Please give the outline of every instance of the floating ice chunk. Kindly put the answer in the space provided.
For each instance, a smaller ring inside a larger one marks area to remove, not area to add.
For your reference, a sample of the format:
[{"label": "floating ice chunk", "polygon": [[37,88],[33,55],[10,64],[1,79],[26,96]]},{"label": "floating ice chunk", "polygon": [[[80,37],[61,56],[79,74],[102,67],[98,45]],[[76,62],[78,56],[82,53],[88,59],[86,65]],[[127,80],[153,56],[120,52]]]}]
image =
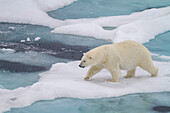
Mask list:
[{"label": "floating ice chunk", "polygon": [[2,48],[1,50],[0,48],[0,52],[10,53],[14,53],[16,51],[14,49],[6,48]]},{"label": "floating ice chunk", "polygon": [[156,57],[161,58],[166,60],[170,60],[170,56],[161,55],[157,54],[151,53],[151,55]]},{"label": "floating ice chunk", "polygon": [[10,33],[10,31],[0,31],[0,34],[5,34]]},{"label": "floating ice chunk", "polygon": [[33,40],[38,41],[42,38],[38,37],[37,37]]},{"label": "floating ice chunk", "polygon": [[108,31],[103,29],[100,25],[91,23],[81,23],[79,24],[74,24],[65,26],[59,27],[52,31],[54,33],[70,34],[80,35],[85,36],[91,36],[96,38],[107,39],[105,40],[110,39],[111,39],[111,38],[113,34],[113,32],[108,30]]},{"label": "floating ice chunk", "polygon": [[27,42],[25,40],[21,40],[20,42]]},{"label": "floating ice chunk", "polygon": [[31,41],[31,39],[29,37],[25,40],[27,41]]},{"label": "floating ice chunk", "polygon": [[143,12],[136,12],[129,15],[114,16],[104,17],[95,18],[75,19],[68,19],[64,21],[68,24],[88,23],[94,23],[104,27],[119,27],[119,26],[127,24],[133,22],[140,20],[146,19],[150,19],[159,18],[159,17],[168,15],[170,12],[170,7],[165,7],[163,8],[154,8],[142,11]]},{"label": "floating ice chunk", "polygon": [[170,56],[161,55],[160,58],[161,58],[165,59],[170,60]]},{"label": "floating ice chunk", "polygon": [[11,27],[13,26],[9,27],[9,29],[14,30],[15,28],[16,27]]},{"label": "floating ice chunk", "polygon": [[146,20],[141,20],[124,25],[121,26],[116,29],[115,30],[114,40],[112,41],[117,42],[123,41],[128,39],[137,41],[143,43],[147,42],[151,39],[155,38],[155,36],[161,33],[163,33],[169,30],[170,30],[170,14],[168,15],[159,17],[159,18],[152,19]]},{"label": "floating ice chunk", "polygon": [[[141,12],[136,13],[129,15],[121,16],[105,17],[94,19],[96,18],[90,19],[85,19],[71,20],[67,20],[64,22],[73,23],[68,25],[59,27],[52,31],[52,32],[66,34],[71,34],[85,36],[91,36],[97,38],[110,40],[114,43],[126,40],[134,40],[139,42],[142,43],[148,42],[149,40],[154,38],[155,36],[159,34],[167,31],[170,30],[170,7],[165,7],[167,8],[152,9]],[[105,30],[101,27],[118,27],[112,30]]]},{"label": "floating ice chunk", "polygon": [[[122,72],[122,76],[120,77],[120,81],[115,83],[113,82],[107,82],[107,80],[111,78],[110,74],[107,70],[103,70],[88,81],[84,81],[83,79],[85,76],[88,69],[89,68],[82,69],[78,67],[78,66],[80,62],[78,61],[74,61],[76,62],[64,63],[60,63],[54,64],[50,70],[39,75],[41,76],[41,77],[39,81],[31,86],[18,88],[13,90],[1,89],[0,90],[0,103],[1,101],[0,108],[0,112],[4,112],[11,109],[12,108],[28,106],[37,101],[44,100],[49,100],[61,97],[85,98],[93,98],[112,97],[119,96],[132,93],[153,92],[157,92],[168,91],[170,90],[170,74],[169,76],[170,68],[170,63],[166,62],[158,62],[154,61],[155,67],[156,65],[159,69],[158,77],[150,77],[150,74],[139,68],[137,68],[136,76],[135,78],[127,79],[126,79],[122,77],[126,74],[123,70]],[[150,85],[145,85],[148,84]]]}]

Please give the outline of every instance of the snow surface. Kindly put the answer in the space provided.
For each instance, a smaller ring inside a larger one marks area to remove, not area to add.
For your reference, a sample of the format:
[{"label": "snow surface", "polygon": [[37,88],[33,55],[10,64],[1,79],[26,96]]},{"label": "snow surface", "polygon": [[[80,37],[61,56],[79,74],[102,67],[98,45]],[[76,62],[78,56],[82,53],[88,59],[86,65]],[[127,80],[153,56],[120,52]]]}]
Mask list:
[{"label": "snow surface", "polygon": [[[130,15],[117,16],[103,17],[96,18],[80,19],[70,19],[62,21],[62,20],[55,19],[51,17],[47,14],[47,10],[48,11],[61,8],[70,4],[76,1],[77,0],[14,0],[16,1],[10,0],[1,0],[0,3],[0,22],[24,23],[30,24],[34,24],[39,25],[48,26],[52,28],[56,28],[51,32],[58,33],[67,34],[71,34],[85,36],[89,36],[93,37],[112,41],[114,43],[122,41],[129,39],[137,41],[141,43],[143,43],[147,42],[151,39],[152,39],[157,35],[166,31],[170,30],[170,7],[159,8],[157,9],[155,8],[147,10],[140,12],[133,13]],[[106,30],[102,28],[104,27],[116,27],[116,29],[110,30]]]},{"label": "snow surface", "polygon": [[20,23],[33,24],[47,26],[54,28],[63,24],[63,21],[55,19],[49,16],[48,15],[46,12],[52,10],[56,9],[61,8],[68,5],[72,3],[77,0],[0,0],[0,22]]},{"label": "snow surface", "polygon": [[[163,8],[146,10],[141,12],[134,13],[130,15],[120,16],[102,17],[98,18],[86,19],[65,20],[69,25],[58,27],[54,30],[51,32],[58,33],[67,34],[71,34],[85,36],[89,36],[93,37],[107,40],[111,40],[114,43],[126,40],[128,39],[137,41],[141,43],[143,43],[147,42],[151,39],[152,39],[157,35],[166,31],[170,30],[170,7],[167,7]],[[110,30],[104,30],[103,27],[117,27],[116,29]]]},{"label": "snow surface", "polygon": [[1,107],[0,112],[3,112],[9,110],[12,108],[28,106],[37,101],[42,100],[49,100],[54,99],[60,97],[86,98],[92,98],[111,97],[123,95],[131,93],[154,92],[169,91],[170,89],[170,73],[169,75],[170,69],[170,63],[168,62],[158,62],[154,61],[154,63],[159,69],[158,77],[150,77],[150,74],[139,68],[137,68],[137,70],[136,77],[134,78],[126,79],[122,77],[125,75],[125,72],[123,71],[119,82],[109,82],[106,80],[111,79],[111,77],[110,73],[106,70],[104,70],[96,75],[91,79],[88,81],[83,80],[88,69],[88,68],[83,69],[78,66],[80,62],[78,61],[73,61],[75,62],[65,63],[60,63],[54,64],[50,70],[39,75],[41,76],[41,77],[39,81],[31,86],[25,87],[21,87],[13,90],[1,89],[0,90],[0,109]]},{"label": "snow surface", "polygon": [[41,9],[46,12],[53,10],[56,10],[63,7],[71,4],[76,1],[78,0],[35,0],[38,4]]}]

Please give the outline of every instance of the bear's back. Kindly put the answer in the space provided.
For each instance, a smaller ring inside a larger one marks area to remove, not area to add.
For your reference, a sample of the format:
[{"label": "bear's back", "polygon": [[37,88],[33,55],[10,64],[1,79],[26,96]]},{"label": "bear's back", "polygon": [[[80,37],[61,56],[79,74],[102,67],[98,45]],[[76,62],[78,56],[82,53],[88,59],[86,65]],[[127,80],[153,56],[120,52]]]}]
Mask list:
[{"label": "bear's back", "polygon": [[146,53],[147,55],[148,53],[149,52],[147,48],[141,44],[135,41],[129,40],[126,41],[124,41],[114,44],[113,43],[114,49],[115,47],[117,51],[118,50],[120,54],[124,54],[128,53],[127,54],[135,55],[139,54],[137,55],[142,55]]},{"label": "bear's back", "polygon": [[137,64],[146,58],[146,59],[150,59],[151,56],[150,53],[146,47],[139,43],[135,41],[128,40],[126,41],[120,42],[112,45],[114,49],[114,52],[116,49],[116,54],[118,54],[118,56],[119,56],[121,60],[120,62],[124,65],[126,65],[122,63],[125,63],[130,64],[132,62],[135,64]]}]

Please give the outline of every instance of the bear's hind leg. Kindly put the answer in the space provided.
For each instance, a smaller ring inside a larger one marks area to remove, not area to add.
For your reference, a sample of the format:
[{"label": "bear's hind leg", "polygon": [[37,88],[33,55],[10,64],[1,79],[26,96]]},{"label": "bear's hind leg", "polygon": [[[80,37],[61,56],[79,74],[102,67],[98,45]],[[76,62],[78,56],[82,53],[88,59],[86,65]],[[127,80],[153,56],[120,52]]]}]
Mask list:
[{"label": "bear's hind leg", "polygon": [[83,79],[87,80],[97,73],[99,72],[104,68],[103,65],[97,65],[93,66],[89,69],[85,78]]},{"label": "bear's hind leg", "polygon": [[150,75],[152,76],[150,77],[157,77],[158,72],[158,68],[154,67],[155,69],[155,73]]},{"label": "bear's hind leg", "polygon": [[145,63],[147,62],[144,63],[140,65],[139,66],[143,69],[150,73],[151,75],[151,77],[156,77],[158,73],[158,68],[154,67],[153,63],[151,62],[149,62]]},{"label": "bear's hind leg", "polygon": [[125,78],[130,78],[135,77],[135,73],[136,69],[135,67],[134,69],[130,70],[127,71],[127,76],[126,74]]}]

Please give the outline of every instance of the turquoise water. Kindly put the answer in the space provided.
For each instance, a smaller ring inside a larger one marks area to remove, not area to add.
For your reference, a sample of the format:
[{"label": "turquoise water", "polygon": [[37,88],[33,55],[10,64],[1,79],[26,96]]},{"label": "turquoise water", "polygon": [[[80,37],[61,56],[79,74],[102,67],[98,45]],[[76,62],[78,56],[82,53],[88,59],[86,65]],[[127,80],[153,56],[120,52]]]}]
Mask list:
[{"label": "turquoise water", "polygon": [[146,9],[154,8],[158,8],[168,6],[170,6],[170,0],[161,0],[163,1],[157,0],[119,0],[78,0],[78,1],[67,7],[65,7],[55,11],[51,11],[47,13],[52,17],[63,20],[65,19],[69,19],[88,18],[92,18],[104,16],[110,16],[125,15],[130,14],[134,12],[138,12],[142,11]]},{"label": "turquoise water", "polygon": [[[51,32],[52,29],[47,27],[35,25],[22,24],[2,23],[0,23],[0,49],[6,48],[9,49],[9,48],[15,50],[15,52],[5,52],[1,50],[0,51],[0,87],[8,89],[14,89],[19,87],[23,87],[31,85],[39,80],[39,74],[42,72],[49,70],[52,65],[53,64],[61,62],[66,62],[75,60],[80,59],[82,53],[87,51],[91,48],[93,48],[100,45],[109,43],[108,41],[102,40],[98,40],[91,37],[82,38],[81,36],[69,35],[56,34],[52,33]],[[21,40],[25,40],[29,37],[31,41],[22,43]],[[38,41],[34,41],[35,37],[39,37],[42,38]],[[23,68],[25,65],[25,69]]]},{"label": "turquoise water", "polygon": [[[23,87],[31,85],[39,80],[38,74],[45,71],[49,70],[52,64],[61,62],[65,62],[77,60],[81,58],[83,52],[85,52],[94,47],[101,45],[110,43],[110,42],[103,40],[94,39],[93,37],[86,37],[71,35],[55,34],[51,33],[51,28],[40,26],[34,25],[20,24],[4,23],[0,23],[0,49],[5,48],[10,48],[16,51],[12,53],[8,52],[0,52],[0,64],[1,68],[0,73],[0,87],[8,89],[14,89],[19,87]],[[170,92],[163,92],[159,93],[153,93],[135,94],[127,95],[119,97],[111,98],[89,99],[62,98],[58,98],[54,100],[42,101],[37,102],[28,107],[20,108],[14,108],[10,111],[5,113],[156,113],[165,111],[167,113],[170,105]],[[136,0],[118,0],[79,0],[71,5],[54,11],[48,12],[49,15],[53,17],[61,20],[65,19],[88,18],[104,16],[110,16],[130,14],[130,13],[137,12],[155,7],[156,8],[167,6],[170,6],[170,0],[144,0],[140,1]],[[149,42],[144,44],[151,52],[157,54],[170,56],[170,31],[159,35],[154,39]],[[22,43],[21,40],[25,40],[29,37],[33,41],[29,42]],[[40,41],[34,41],[35,37],[41,37]],[[155,60],[166,61],[163,59],[154,58]],[[22,68],[18,68],[19,65]]]},{"label": "turquoise water", "polygon": [[161,111],[166,111],[166,113],[168,113],[167,111],[169,110],[170,112],[170,107],[165,107],[170,105],[170,97],[169,99],[170,92],[163,92],[161,93],[154,93],[138,94],[134,94],[128,95],[112,98],[91,99],[85,99],[65,98],[60,98],[50,101],[41,101],[37,102],[32,105],[27,107],[21,108],[12,109],[11,111],[5,113],[158,113],[158,111],[163,112]]},{"label": "turquoise water", "polygon": [[[152,110],[155,108],[153,107],[160,108],[155,110],[166,110],[166,106],[170,106],[170,100],[169,95],[170,97],[170,92],[162,92],[160,93],[153,93],[135,94],[112,98],[92,99],[85,99],[65,98],[58,98],[54,100],[45,101],[41,101],[37,102],[30,106],[22,108],[15,108],[8,112],[6,113],[57,113],[95,113],[125,113],[157,113],[159,112]],[[22,74],[14,75],[16,74],[11,74],[5,73],[7,74],[0,75],[2,79],[3,82],[4,80],[4,75],[6,76],[6,80],[7,78],[11,84],[4,84],[5,87],[14,88],[18,87],[22,85],[24,86],[29,85],[37,81],[40,77],[36,76],[28,74],[20,75]],[[168,41],[169,43],[169,38],[165,38],[169,36],[170,36],[170,32],[167,32],[160,35],[159,35],[148,43],[144,44],[146,46],[150,49],[150,51],[154,52],[155,48],[157,48],[156,43],[163,48],[160,49],[163,51],[156,51],[157,54],[163,54],[168,55],[169,49],[166,48],[169,47]],[[27,78],[27,82],[21,80],[26,80]],[[162,59],[157,59],[160,60]],[[15,81],[18,80],[17,82]],[[10,86],[5,86],[8,85]]]},{"label": "turquoise water", "polygon": [[0,79],[1,77],[0,82],[0,88],[10,89],[14,89],[20,87],[25,87],[33,84],[38,81],[40,77],[37,75],[41,72],[31,73],[32,74],[28,73],[17,73],[5,72],[1,71],[0,74]]},{"label": "turquoise water", "polygon": [[154,53],[162,55],[170,56],[170,31],[163,33],[156,36],[155,39],[150,40],[150,42],[143,44],[153,53]]}]

